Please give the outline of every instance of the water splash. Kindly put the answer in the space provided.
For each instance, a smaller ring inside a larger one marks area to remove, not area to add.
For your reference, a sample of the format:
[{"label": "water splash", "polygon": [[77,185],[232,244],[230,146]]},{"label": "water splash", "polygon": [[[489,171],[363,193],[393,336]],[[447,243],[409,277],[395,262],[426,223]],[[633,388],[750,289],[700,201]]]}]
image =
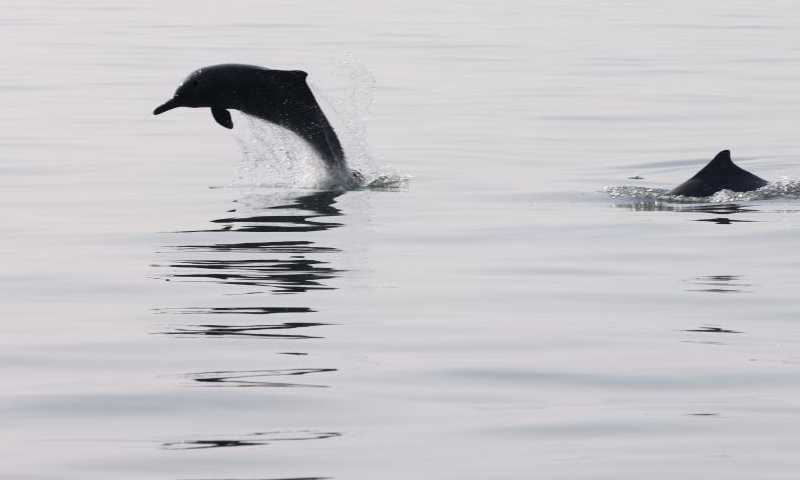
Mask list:
[{"label": "water splash", "polygon": [[360,175],[360,180],[355,186],[340,178],[331,178],[322,160],[304,140],[292,132],[254,117],[242,114],[233,131],[243,154],[243,158],[237,169],[233,186],[273,186],[291,188],[330,189],[357,188],[384,189],[397,189],[405,186],[410,178],[379,162],[369,151],[366,134],[376,82],[372,73],[363,62],[349,55],[337,63],[330,72],[308,82],[310,87],[337,134],[344,150],[349,167]]},{"label": "water splash", "polygon": [[[237,167],[236,176],[232,184],[238,186],[273,186],[291,188],[324,188],[327,181],[327,171],[322,161],[304,140],[292,132],[283,128],[244,114],[239,114],[240,120],[234,123],[237,127],[233,131],[243,154],[242,161]],[[237,128],[240,124],[244,128]]]},{"label": "water splash", "polygon": [[347,161],[351,169],[358,171],[363,180],[360,187],[371,189],[397,189],[405,187],[411,178],[400,173],[391,166],[380,160],[370,152],[367,140],[367,130],[374,100],[374,92],[377,84],[373,72],[366,64],[351,53],[347,53],[337,61],[331,71],[310,80],[309,85],[332,124],[346,153]]},{"label": "water splash", "polygon": [[668,190],[664,189],[653,188],[634,186],[613,186],[611,187],[604,187],[602,191],[609,194],[613,198],[632,198],[638,200],[651,200],[653,201],[658,200],[665,196]]},{"label": "water splash", "polygon": [[372,190],[378,190],[391,191],[403,189],[408,185],[412,178],[412,177],[398,173],[390,169],[389,171],[380,168],[374,179],[364,184],[363,187]]},{"label": "water splash", "polygon": [[777,199],[800,200],[800,181],[784,177],[780,180],[771,183],[759,189],[747,192],[736,192],[729,190],[722,190],[708,197],[692,197],[669,195],[669,190],[665,189],[631,186],[620,186],[606,187],[602,190],[614,198],[626,197],[641,201],[680,203],[726,203]]}]

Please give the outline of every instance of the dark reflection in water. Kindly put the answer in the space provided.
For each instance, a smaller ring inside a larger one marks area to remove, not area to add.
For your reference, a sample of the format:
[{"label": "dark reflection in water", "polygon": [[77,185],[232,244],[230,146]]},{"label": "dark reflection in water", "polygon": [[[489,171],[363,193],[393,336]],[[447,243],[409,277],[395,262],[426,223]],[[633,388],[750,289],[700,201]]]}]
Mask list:
[{"label": "dark reflection in water", "polygon": [[183,245],[174,247],[176,250],[189,251],[222,252],[255,253],[290,253],[295,254],[340,252],[337,248],[315,246],[311,241],[279,241],[277,242],[263,242],[207,245]]},{"label": "dark reflection in water", "polygon": [[261,216],[217,219],[212,221],[213,223],[224,224],[220,229],[204,231],[230,231],[228,230],[251,232],[304,232],[324,230],[341,225],[337,223],[327,222],[319,222],[312,220],[318,216],[271,216]]},{"label": "dark reflection in water", "polygon": [[[713,336],[714,340],[709,340],[710,336],[702,340],[684,340],[680,343],[702,344],[709,345],[733,345],[735,344],[726,340],[732,337],[727,336],[729,335],[744,334],[745,332],[729,329],[714,325],[702,325],[696,328],[682,330],[680,331],[696,334],[704,334],[694,338],[704,337],[708,334],[722,334],[719,336]],[[745,343],[737,342],[736,345],[749,345]]]},{"label": "dark reflection in water", "polygon": [[717,215],[731,215],[745,213],[760,212],[751,206],[747,207],[736,203],[714,203],[692,204],[668,203],[668,202],[648,200],[650,201],[626,202],[614,203],[614,207],[628,209],[635,211],[665,211],[676,212],[699,213],[705,213]]},{"label": "dark reflection in water", "polygon": [[661,211],[708,214],[717,216],[709,218],[702,218],[694,219],[694,221],[707,222],[722,225],[729,225],[733,223],[744,223],[757,222],[754,220],[733,219],[726,217],[737,214],[759,212],[760,210],[733,203],[721,204],[723,203],[703,204],[683,204],[649,200],[651,201],[643,201],[623,203],[615,203],[613,207],[620,208],[629,209],[633,211]]},{"label": "dark reflection in water", "polygon": [[341,271],[325,266],[327,262],[302,258],[291,259],[253,259],[231,260],[224,259],[182,260],[173,262],[169,266],[174,269],[189,269],[189,273],[171,273],[166,278],[202,281],[212,281],[226,284],[269,287],[276,293],[298,293],[310,290],[328,290],[333,288],[321,282],[336,277]]},{"label": "dark reflection in water", "polygon": [[698,219],[694,220],[697,221],[708,222],[723,225],[728,225],[734,223],[751,223],[756,221],[750,220],[734,220],[724,217],[714,217],[716,218]]},{"label": "dark reflection in water", "polygon": [[[160,277],[168,280],[201,281],[255,287],[265,287],[274,293],[293,294],[313,290],[329,290],[334,288],[325,282],[343,273],[324,260],[308,258],[308,254],[323,254],[340,252],[336,248],[321,246],[305,239],[274,241],[251,241],[239,243],[222,243],[179,245],[171,247],[172,251],[183,252],[210,253],[203,258],[174,260],[166,265],[157,265],[171,270]],[[318,220],[323,217],[342,216],[341,211],[334,206],[335,200],[342,192],[321,191],[287,200],[285,204],[258,208],[258,214],[249,213],[239,216],[231,216],[210,221],[223,227],[215,229],[195,230],[191,232],[245,232],[263,234],[294,232],[298,233],[324,230],[339,227],[340,223]],[[297,209],[303,213],[274,215],[262,213]],[[240,254],[249,256],[240,259]],[[231,254],[238,256],[232,259]]]},{"label": "dark reflection in water", "polygon": [[250,337],[274,338],[287,339],[300,339],[323,338],[319,336],[301,334],[271,333],[271,331],[280,330],[295,329],[329,325],[325,323],[297,322],[287,322],[276,324],[230,325],[208,324],[175,326],[172,330],[160,333],[167,335],[194,336]]},{"label": "dark reflection in water", "polygon": [[[184,231],[184,233],[232,231],[247,232],[274,233],[281,232],[308,232],[324,230],[341,226],[340,223],[315,220],[322,217],[333,217],[341,215],[341,211],[333,206],[337,197],[344,193],[340,191],[321,191],[295,198],[282,205],[267,207],[266,210],[291,209],[306,211],[311,214],[285,215],[251,215],[239,217],[234,216],[212,220],[212,223],[222,225],[218,228],[199,230]],[[232,209],[231,214],[237,211]]]},{"label": "dark reflection in water", "polygon": [[694,329],[681,330],[685,332],[710,333],[729,333],[733,334],[744,333],[742,332],[733,330],[725,329],[721,327],[711,326],[702,326]]},{"label": "dark reflection in water", "polygon": [[[240,205],[225,216],[211,221],[213,228],[192,231],[192,241],[168,247],[158,254],[176,256],[156,266],[163,272],[159,277],[166,280],[209,282],[224,286],[223,295],[264,294],[302,294],[310,291],[335,289],[327,282],[343,272],[331,266],[329,258],[341,250],[315,243],[319,233],[343,225],[329,219],[343,215],[333,204],[342,192],[317,192],[282,201],[279,205],[265,206],[249,201],[247,206]],[[300,365],[268,369],[262,368],[264,349],[274,345],[274,354],[284,356],[281,367],[292,358],[302,359],[307,353],[288,346],[287,341],[324,338],[315,334],[316,328],[330,323],[299,321],[273,322],[275,314],[309,314],[317,311],[309,307],[253,306],[244,304],[233,306],[190,306],[152,309],[154,313],[162,315],[214,315],[204,323],[166,325],[160,334],[178,338],[263,339],[269,342],[243,342],[243,348],[257,348],[252,357],[260,362],[246,370],[233,370],[227,365],[215,365],[203,372],[186,373],[179,376],[185,386],[240,389],[242,395],[254,388],[305,388],[311,390],[329,387],[314,380],[338,370],[332,367],[310,368]],[[329,439],[340,436],[340,432],[309,430],[259,432],[242,435],[210,435],[160,443],[165,450],[202,450],[249,446],[262,446],[277,442]],[[303,477],[289,480],[320,480],[331,477]],[[248,288],[231,292],[237,285]],[[208,237],[208,242],[196,240]],[[248,241],[235,243],[240,238]]]},{"label": "dark reflection in water", "polygon": [[335,372],[335,368],[299,368],[293,369],[254,370],[250,371],[219,371],[190,373],[182,376],[193,383],[199,383],[204,386],[225,387],[305,387],[323,388],[328,386],[326,385],[271,381],[264,379],[271,377],[298,376],[316,373]]},{"label": "dark reflection in water", "polygon": [[737,275],[713,275],[711,276],[706,276],[694,277],[688,280],[688,283],[704,287],[705,288],[688,289],[686,291],[712,293],[732,293],[747,292],[743,288],[748,287],[752,287],[752,284],[741,282],[742,277]]},{"label": "dark reflection in water", "polygon": [[288,441],[319,440],[341,436],[339,432],[320,432],[303,430],[305,431],[283,432],[261,432],[243,435],[220,436],[219,438],[205,438],[192,440],[188,439],[174,442],[166,442],[162,444],[163,448],[169,450],[189,450],[234,447],[268,445],[275,442]]},{"label": "dark reflection in water", "polygon": [[282,313],[312,313],[316,311],[306,307],[214,307],[210,308],[198,307],[189,307],[185,308],[169,308],[153,309],[154,313],[165,314],[177,313],[180,314],[237,314],[260,315]]},{"label": "dark reflection in water", "polygon": [[341,211],[334,206],[337,197],[341,196],[344,192],[337,190],[325,191],[316,192],[312,194],[299,196],[293,199],[288,203],[270,207],[270,209],[298,209],[313,212],[321,216],[337,216],[341,215]]}]

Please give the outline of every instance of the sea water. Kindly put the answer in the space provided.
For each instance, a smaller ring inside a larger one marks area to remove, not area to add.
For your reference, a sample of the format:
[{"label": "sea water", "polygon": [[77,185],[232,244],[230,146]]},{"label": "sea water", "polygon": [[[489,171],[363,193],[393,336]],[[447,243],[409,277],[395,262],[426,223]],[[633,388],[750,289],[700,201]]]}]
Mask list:
[{"label": "sea water", "polygon": [[[9,0],[0,7],[3,74],[0,78],[0,260],[0,372],[0,477],[17,480],[166,479],[196,480],[341,479],[794,479],[800,466],[800,367],[798,218],[800,59],[799,9],[791,2],[394,1],[59,2]],[[292,135],[236,115],[234,132],[219,128],[206,109],[179,109],[155,118],[151,113],[191,70],[225,61],[308,71],[310,84],[339,132],[352,163],[388,188],[319,191],[317,161]],[[726,148],[739,165],[773,182],[768,192],[689,200],[662,196]]]}]

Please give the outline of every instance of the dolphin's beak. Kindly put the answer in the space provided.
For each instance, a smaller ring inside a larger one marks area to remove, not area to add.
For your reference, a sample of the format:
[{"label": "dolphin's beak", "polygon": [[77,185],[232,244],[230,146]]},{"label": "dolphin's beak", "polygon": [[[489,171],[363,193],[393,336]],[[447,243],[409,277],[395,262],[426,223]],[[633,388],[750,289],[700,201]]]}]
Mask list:
[{"label": "dolphin's beak", "polygon": [[154,115],[158,115],[165,112],[175,108],[179,107],[175,98],[172,98],[163,104],[157,107],[153,112]]}]

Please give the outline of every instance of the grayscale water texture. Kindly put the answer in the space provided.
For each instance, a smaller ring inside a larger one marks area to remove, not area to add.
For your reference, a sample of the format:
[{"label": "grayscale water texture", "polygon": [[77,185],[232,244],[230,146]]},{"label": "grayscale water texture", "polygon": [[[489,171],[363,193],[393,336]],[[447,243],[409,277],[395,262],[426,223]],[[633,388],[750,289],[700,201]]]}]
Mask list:
[{"label": "grayscale water texture", "polygon": [[[0,5],[0,261],[0,452],[0,478],[16,480],[535,479],[795,479],[800,468],[800,187],[800,8],[792,1],[302,1],[67,1],[7,0]],[[319,168],[306,146],[275,127],[235,114],[233,132],[217,126],[208,110],[180,109],[155,118],[151,113],[194,68],[228,61],[305,71],[355,166],[377,184],[351,192],[316,190]],[[741,167],[773,182],[765,191],[693,201],[662,196],[726,148]]]}]

